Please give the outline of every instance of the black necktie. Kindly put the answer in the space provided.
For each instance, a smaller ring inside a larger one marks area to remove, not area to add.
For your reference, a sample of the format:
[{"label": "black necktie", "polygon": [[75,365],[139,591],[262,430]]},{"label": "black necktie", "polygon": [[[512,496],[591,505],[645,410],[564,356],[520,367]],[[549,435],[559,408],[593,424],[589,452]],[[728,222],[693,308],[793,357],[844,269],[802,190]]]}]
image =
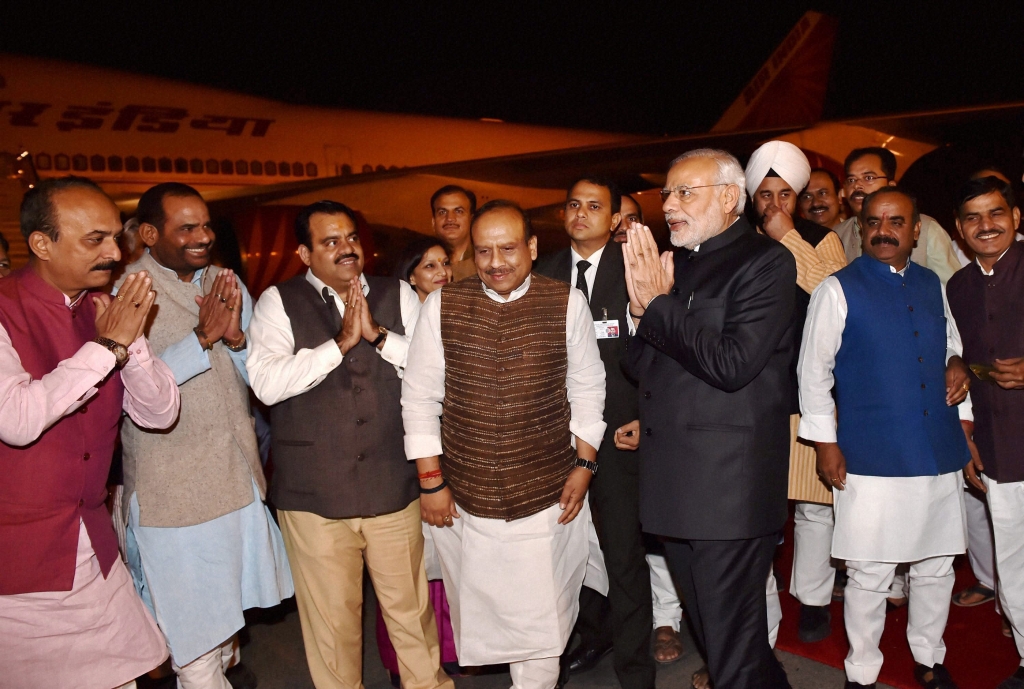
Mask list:
[{"label": "black necktie", "polygon": [[576,284],[576,288],[580,290],[588,301],[590,297],[585,275],[586,271],[592,266],[587,260],[580,260],[577,264],[577,271],[578,271]]},{"label": "black necktie", "polygon": [[328,310],[328,318],[335,332],[340,332],[342,324],[342,317],[336,303],[327,286],[323,286],[322,295]]}]

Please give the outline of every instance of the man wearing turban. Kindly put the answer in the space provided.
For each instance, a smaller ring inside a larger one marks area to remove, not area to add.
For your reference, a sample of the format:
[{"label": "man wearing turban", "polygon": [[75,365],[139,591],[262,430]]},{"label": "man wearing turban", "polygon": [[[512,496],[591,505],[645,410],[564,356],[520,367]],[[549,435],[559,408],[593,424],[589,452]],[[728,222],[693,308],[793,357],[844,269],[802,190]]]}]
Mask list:
[{"label": "man wearing turban", "polygon": [[[746,188],[750,196],[754,223],[760,231],[785,245],[794,256],[797,264],[796,305],[793,316],[795,333],[802,333],[811,292],[827,277],[847,265],[841,240],[833,231],[799,217],[796,211],[798,197],[810,179],[811,167],[805,155],[797,146],[785,141],[773,140],[762,145],[752,154],[746,168]],[[792,385],[789,498],[795,500],[794,559],[790,591],[801,603],[799,638],[805,642],[820,641],[830,634],[829,607],[835,574],[830,562],[833,521],[831,492],[817,479],[814,446],[798,439],[799,411],[796,377],[796,355],[791,366]],[[769,586],[769,596],[777,596],[774,586]],[[768,626],[777,628],[777,619]],[[777,602],[768,609],[778,609]]]}]

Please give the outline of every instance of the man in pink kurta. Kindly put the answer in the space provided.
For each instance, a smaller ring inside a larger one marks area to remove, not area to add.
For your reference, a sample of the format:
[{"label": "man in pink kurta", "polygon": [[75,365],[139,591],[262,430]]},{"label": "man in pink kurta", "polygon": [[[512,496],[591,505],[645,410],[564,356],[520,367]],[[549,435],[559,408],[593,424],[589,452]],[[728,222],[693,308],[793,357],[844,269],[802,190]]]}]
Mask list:
[{"label": "man in pink kurta", "polygon": [[72,686],[88,689],[134,686],[134,678],[160,664],[168,656],[164,639],[143,605],[117,553],[117,542],[105,504],[106,480],[122,411],[145,427],[165,428],[173,424],[179,412],[179,393],[169,368],[151,352],[142,330],[155,296],[148,276],[141,272],[123,286],[116,300],[93,290],[105,287],[120,255],[116,242],[121,229],[117,208],[97,186],[82,177],[46,180],[27,193],[21,207],[21,231],[30,248],[30,264],[0,282],[0,477],[0,685],[10,689]]}]

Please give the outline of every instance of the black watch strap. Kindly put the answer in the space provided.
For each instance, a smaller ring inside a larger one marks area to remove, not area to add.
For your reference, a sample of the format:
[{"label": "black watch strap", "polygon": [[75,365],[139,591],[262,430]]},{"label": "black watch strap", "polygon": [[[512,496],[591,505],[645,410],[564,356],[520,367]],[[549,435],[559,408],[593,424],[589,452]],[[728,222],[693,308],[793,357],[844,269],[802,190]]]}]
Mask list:
[{"label": "black watch strap", "polygon": [[585,468],[591,471],[595,476],[598,469],[598,463],[595,461],[591,461],[578,457],[577,457],[575,461],[574,466],[578,468]]},{"label": "black watch strap", "polygon": [[379,326],[379,334],[371,343],[372,347],[377,347],[387,336],[388,332],[383,326]]}]

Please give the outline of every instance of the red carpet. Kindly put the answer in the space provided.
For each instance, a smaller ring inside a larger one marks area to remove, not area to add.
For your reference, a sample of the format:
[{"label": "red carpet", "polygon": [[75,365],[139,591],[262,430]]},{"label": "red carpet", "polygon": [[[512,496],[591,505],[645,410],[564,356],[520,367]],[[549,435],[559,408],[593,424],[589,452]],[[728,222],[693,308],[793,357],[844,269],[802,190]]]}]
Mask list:
[{"label": "red carpet", "polygon": [[[993,689],[1014,671],[1019,661],[1013,640],[1002,636],[1000,619],[994,610],[994,602],[971,608],[952,606],[944,638],[947,648],[945,664],[961,689]],[[783,617],[777,645],[779,649],[842,669],[848,649],[843,620],[843,605],[835,602],[831,603],[832,635],[816,644],[804,644],[797,639],[799,602],[784,590],[780,593]],[[907,611],[905,607],[888,614],[880,646],[885,658],[879,681],[903,689],[914,689],[919,686],[913,678],[913,660],[906,638]],[[787,525],[785,542],[779,549],[775,563],[776,571],[788,584],[791,574],[793,534],[791,517]],[[955,563],[956,581],[954,592],[976,583],[965,556],[960,556]]]}]

